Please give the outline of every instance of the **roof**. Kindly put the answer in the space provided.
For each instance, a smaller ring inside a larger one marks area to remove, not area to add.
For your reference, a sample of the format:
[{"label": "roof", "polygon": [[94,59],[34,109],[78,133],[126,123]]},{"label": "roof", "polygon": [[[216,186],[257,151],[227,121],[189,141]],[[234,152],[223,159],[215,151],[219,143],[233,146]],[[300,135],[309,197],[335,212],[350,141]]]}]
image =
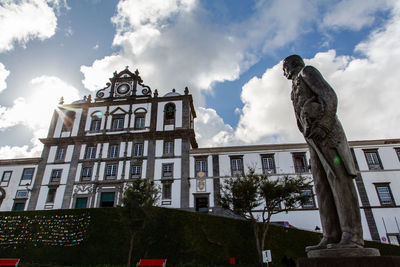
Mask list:
[{"label": "roof", "polygon": [[[217,153],[240,152],[252,152],[270,150],[276,150],[299,149],[308,149],[307,143],[286,143],[284,144],[271,144],[259,145],[237,146],[216,147],[202,148],[192,149],[189,154],[207,154]],[[370,146],[378,146],[398,144],[400,148],[400,139],[382,139],[378,140],[367,140],[349,141],[349,147]]]},{"label": "roof", "polygon": [[40,162],[41,158],[40,157],[36,157],[34,158],[24,158],[6,159],[0,159],[0,166],[9,165],[7,166],[18,165],[32,165],[37,164]]}]

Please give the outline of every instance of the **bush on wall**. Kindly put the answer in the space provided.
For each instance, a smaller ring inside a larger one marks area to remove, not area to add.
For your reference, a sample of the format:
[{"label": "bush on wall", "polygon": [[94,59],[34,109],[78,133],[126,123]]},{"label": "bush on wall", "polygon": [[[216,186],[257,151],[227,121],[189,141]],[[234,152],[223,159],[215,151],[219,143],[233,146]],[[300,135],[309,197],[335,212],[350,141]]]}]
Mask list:
[{"label": "bush on wall", "polygon": [[[236,257],[237,263],[252,264],[257,264],[257,258],[251,226],[245,221],[177,210],[158,208],[151,208],[155,215],[146,227],[138,236],[135,242],[133,262],[137,262],[141,258],[167,258],[169,264],[201,264],[218,265],[227,264],[230,257]],[[68,265],[125,264],[129,246],[129,236],[128,231],[120,219],[120,208],[101,208],[97,209],[86,209],[18,212],[0,212],[0,220],[5,216],[27,216],[31,218],[58,216],[62,218],[76,218],[85,214],[90,222],[87,227],[85,237],[79,244],[72,246],[60,246],[27,242],[10,246],[3,246],[0,250],[0,257],[14,257],[21,258],[23,263],[34,263]],[[300,257],[305,257],[304,246],[319,242],[320,234],[290,228],[280,227],[272,227],[265,247],[272,250],[273,263],[269,266],[288,266]],[[367,247],[376,247],[380,249],[382,255],[400,255],[400,247],[385,245],[378,243],[367,242]],[[0,231],[10,226],[0,224]],[[36,227],[31,229],[41,229]]]}]

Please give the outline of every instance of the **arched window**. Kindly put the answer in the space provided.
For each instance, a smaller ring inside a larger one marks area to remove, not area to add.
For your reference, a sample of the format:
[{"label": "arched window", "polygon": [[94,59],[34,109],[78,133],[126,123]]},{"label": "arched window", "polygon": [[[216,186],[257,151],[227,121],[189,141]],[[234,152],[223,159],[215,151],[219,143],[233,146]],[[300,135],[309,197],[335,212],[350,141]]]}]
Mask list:
[{"label": "arched window", "polygon": [[145,127],[145,122],[146,110],[142,108],[137,108],[134,113],[135,117],[135,121],[134,126],[135,129],[144,129]]},{"label": "arched window", "polygon": [[171,103],[169,103],[165,105],[164,114],[164,125],[168,125],[173,124],[171,125],[175,124],[175,115],[176,111],[175,104]]},{"label": "arched window", "polygon": [[74,125],[75,116],[75,112],[73,111],[69,111],[65,114],[62,130],[64,132],[68,132],[72,131],[73,123]]},{"label": "arched window", "polygon": [[103,115],[103,113],[99,111],[97,111],[93,113],[92,112],[91,119],[90,131],[100,131],[101,127],[101,122]]}]

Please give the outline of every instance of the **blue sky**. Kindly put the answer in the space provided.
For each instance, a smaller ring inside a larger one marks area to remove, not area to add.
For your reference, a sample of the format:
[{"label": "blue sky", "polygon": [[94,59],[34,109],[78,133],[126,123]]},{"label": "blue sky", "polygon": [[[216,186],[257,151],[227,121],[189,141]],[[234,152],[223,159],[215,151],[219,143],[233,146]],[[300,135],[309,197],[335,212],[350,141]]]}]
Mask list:
[{"label": "blue sky", "polygon": [[339,115],[350,140],[390,138],[400,137],[400,112],[397,108],[400,92],[397,81],[400,74],[400,3],[394,0],[325,0],[321,1],[291,0],[250,1],[232,0],[207,1],[195,0],[123,0],[119,1],[83,0],[78,1],[58,0],[0,0],[0,28],[3,33],[0,37],[0,158],[40,156],[41,145],[38,139],[46,136],[52,113],[61,95],[71,102],[102,88],[115,70],[120,71],[128,65],[133,70],[138,68],[144,81],[163,95],[174,88],[181,93],[186,85],[194,97],[198,117],[195,122],[196,136],[201,147],[214,146],[299,142],[303,141],[297,130],[290,101],[290,83],[282,75],[281,62],[286,56],[296,53],[306,58],[306,63],[316,66],[335,89],[339,97]]}]

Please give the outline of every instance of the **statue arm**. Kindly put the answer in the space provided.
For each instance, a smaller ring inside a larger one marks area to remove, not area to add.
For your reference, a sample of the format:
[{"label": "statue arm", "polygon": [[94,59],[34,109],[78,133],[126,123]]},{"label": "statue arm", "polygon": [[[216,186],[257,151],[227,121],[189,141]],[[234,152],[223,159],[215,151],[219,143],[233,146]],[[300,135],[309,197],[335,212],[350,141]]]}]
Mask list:
[{"label": "statue arm", "polygon": [[337,98],[335,93],[328,83],[324,79],[318,70],[311,66],[306,66],[301,70],[300,76],[305,84],[313,94],[303,105],[302,117],[302,121],[305,122],[304,132],[303,132],[306,137],[311,138],[317,141],[325,139],[327,134],[332,130],[334,119],[336,117],[337,103]]},{"label": "statue arm", "polygon": [[336,94],[332,88],[325,80],[319,71],[315,68],[311,66],[307,66],[302,69],[301,74],[302,79],[311,90],[317,97],[319,102],[323,105],[326,115],[335,115],[337,110],[337,98]]}]

